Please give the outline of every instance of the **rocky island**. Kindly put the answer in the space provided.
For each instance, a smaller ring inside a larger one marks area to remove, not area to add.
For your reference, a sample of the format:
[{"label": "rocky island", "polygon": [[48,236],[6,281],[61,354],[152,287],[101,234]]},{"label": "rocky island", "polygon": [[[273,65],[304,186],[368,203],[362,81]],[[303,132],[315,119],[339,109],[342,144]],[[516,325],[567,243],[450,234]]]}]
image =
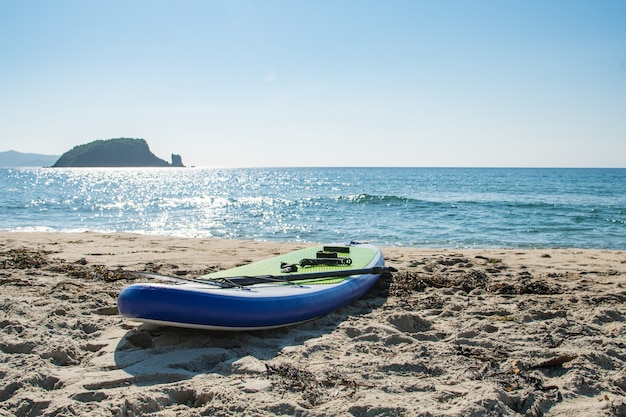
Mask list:
[{"label": "rocky island", "polygon": [[53,167],[184,167],[181,156],[172,153],[172,162],[170,163],[159,158],[151,152],[147,143],[144,139],[124,138],[115,138],[117,139],[98,140],[85,144],[77,146],[65,153],[54,163]]}]

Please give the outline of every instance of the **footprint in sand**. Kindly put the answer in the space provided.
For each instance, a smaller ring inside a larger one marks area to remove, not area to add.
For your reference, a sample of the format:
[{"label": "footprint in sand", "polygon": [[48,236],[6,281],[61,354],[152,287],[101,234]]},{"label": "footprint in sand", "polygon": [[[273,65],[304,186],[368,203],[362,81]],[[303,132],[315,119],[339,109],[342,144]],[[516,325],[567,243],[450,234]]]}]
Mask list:
[{"label": "footprint in sand", "polygon": [[432,323],[428,320],[423,318],[417,314],[411,313],[397,313],[392,315],[388,318],[388,322],[397,329],[402,332],[409,333],[415,333],[427,331],[432,328]]}]

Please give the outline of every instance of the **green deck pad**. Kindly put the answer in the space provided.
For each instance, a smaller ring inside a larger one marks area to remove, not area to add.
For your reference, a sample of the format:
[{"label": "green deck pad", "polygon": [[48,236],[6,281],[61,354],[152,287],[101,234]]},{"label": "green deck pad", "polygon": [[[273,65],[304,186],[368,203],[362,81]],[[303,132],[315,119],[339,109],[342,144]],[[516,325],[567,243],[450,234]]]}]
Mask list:
[{"label": "green deck pad", "polygon": [[340,256],[349,256],[352,260],[352,264],[348,266],[344,265],[335,266],[321,265],[298,267],[298,272],[290,273],[283,273],[281,270],[281,263],[294,264],[299,264],[300,260],[304,258],[315,258],[318,251],[322,250],[323,246],[314,246],[275,257],[226,270],[216,272],[201,276],[200,279],[206,279],[229,278],[243,276],[254,276],[269,275],[290,277],[290,281],[295,281],[300,284],[332,284],[340,282],[346,279],[345,276],[297,281],[297,274],[306,274],[318,272],[347,271],[366,268],[377,254],[376,250],[369,247],[355,246],[351,246],[349,254],[345,253]]},{"label": "green deck pad", "polygon": [[302,285],[313,285],[332,284],[336,284],[341,282],[348,278],[347,276],[340,276],[342,277],[330,278],[313,279],[307,280],[301,280],[289,281],[295,283]]}]

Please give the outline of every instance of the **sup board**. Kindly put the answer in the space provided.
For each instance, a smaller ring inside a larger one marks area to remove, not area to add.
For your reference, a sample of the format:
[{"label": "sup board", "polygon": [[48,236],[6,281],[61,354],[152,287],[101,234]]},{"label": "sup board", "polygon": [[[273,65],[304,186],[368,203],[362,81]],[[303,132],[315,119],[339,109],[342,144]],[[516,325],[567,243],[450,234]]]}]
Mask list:
[{"label": "sup board", "polygon": [[175,282],[167,283],[152,282],[132,284],[123,289],[118,298],[118,309],[123,316],[131,320],[162,325],[215,330],[258,330],[292,325],[308,321],[325,315],[360,298],[374,285],[382,273],[386,271],[383,254],[377,247],[367,244],[352,243],[345,246],[314,246],[238,267],[201,276],[193,279],[171,278]]}]

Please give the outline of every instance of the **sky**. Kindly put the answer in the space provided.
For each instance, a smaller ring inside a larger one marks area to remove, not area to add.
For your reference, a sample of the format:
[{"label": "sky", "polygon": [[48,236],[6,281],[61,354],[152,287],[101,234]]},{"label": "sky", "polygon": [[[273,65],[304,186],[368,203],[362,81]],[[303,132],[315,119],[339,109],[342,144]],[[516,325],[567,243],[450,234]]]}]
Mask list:
[{"label": "sky", "polygon": [[341,166],[478,167],[626,167],[626,0],[376,0],[170,0],[122,0],[90,1],[0,0],[0,150],[60,155],[75,146],[95,140],[124,137],[145,139],[156,156],[169,161],[171,153],[180,154],[186,166],[218,167]]}]

